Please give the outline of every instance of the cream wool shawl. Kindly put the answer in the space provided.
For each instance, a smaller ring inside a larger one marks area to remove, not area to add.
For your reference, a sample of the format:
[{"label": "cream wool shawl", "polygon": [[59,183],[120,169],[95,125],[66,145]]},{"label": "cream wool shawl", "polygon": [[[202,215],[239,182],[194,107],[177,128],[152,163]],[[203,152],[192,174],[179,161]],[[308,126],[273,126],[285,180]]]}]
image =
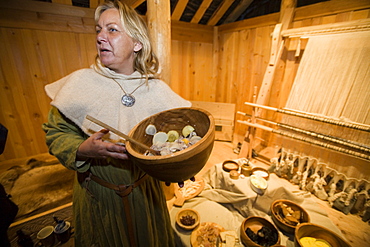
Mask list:
[{"label": "cream wool shawl", "polygon": [[[142,120],[156,113],[166,110],[179,107],[190,107],[191,103],[173,92],[169,86],[163,81],[156,79],[149,79],[149,82],[139,87],[133,94],[136,100],[135,104],[131,107],[124,106],[121,102],[121,97],[125,94],[122,90],[112,78],[114,78],[123,88],[129,94],[145,81],[145,80],[138,71],[130,75],[119,74],[109,69],[98,64],[98,66],[91,66],[91,68],[78,70],[55,82],[45,86],[45,90],[47,94],[52,100],[51,104],[59,109],[65,116],[71,120],[87,134],[89,135],[102,129],[103,128],[86,119],[87,114],[113,127],[126,134],[138,123]],[[110,133],[109,139],[120,140],[115,134]]]}]

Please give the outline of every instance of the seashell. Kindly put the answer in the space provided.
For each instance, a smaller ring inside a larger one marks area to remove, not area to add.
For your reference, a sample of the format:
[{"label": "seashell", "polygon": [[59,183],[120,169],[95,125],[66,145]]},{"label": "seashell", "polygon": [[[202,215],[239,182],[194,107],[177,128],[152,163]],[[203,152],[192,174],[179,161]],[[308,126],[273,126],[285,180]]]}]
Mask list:
[{"label": "seashell", "polygon": [[149,135],[155,135],[153,134],[157,133],[157,129],[156,128],[153,124],[149,124],[146,128],[145,133]]},{"label": "seashell", "polygon": [[186,138],[183,138],[182,141],[185,145],[188,145],[190,142],[190,140]]},{"label": "seashell", "polygon": [[199,141],[200,139],[201,141],[201,137],[196,135],[190,138],[190,144],[193,145]]},{"label": "seashell", "polygon": [[160,153],[162,156],[172,154],[172,152],[171,152],[169,147],[167,146],[165,147],[163,147],[161,151],[160,152]]},{"label": "seashell", "polygon": [[169,148],[171,152],[173,152],[180,151],[181,149],[181,145],[177,142],[173,142],[170,144],[170,148]]},{"label": "seashell", "polygon": [[168,135],[164,132],[156,132],[158,133],[154,134],[153,139],[152,141],[155,146],[158,143],[165,143],[168,139]]},{"label": "seashell", "polygon": [[179,138],[179,134],[178,132],[174,130],[170,130],[167,134],[168,136],[168,140],[169,142],[173,142]]},{"label": "seashell", "polygon": [[182,133],[184,137],[187,137],[195,130],[193,126],[189,125],[185,126],[182,130]]}]

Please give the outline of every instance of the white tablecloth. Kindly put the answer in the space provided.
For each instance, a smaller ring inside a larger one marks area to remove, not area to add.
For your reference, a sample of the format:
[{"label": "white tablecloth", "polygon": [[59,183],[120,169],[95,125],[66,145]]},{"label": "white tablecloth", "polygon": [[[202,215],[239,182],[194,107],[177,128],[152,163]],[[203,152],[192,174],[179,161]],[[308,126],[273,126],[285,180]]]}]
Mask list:
[{"label": "white tablecloth", "polygon": [[[308,197],[303,195],[302,191],[298,191],[296,187],[285,180],[278,177],[272,173],[269,178],[268,183],[268,187],[263,195],[257,195],[251,188],[249,182],[249,177],[235,179],[231,179],[228,172],[223,171],[222,164],[218,164],[209,170],[203,177],[205,181],[205,189],[196,197],[186,201],[182,207],[173,207],[170,211],[173,227],[177,236],[177,242],[178,246],[191,246],[190,239],[191,231],[184,230],[178,227],[175,222],[176,213],[183,208],[192,208],[199,212],[201,222],[213,222],[219,224],[227,230],[234,230],[240,237],[240,227],[242,222],[246,217],[253,216],[258,216],[263,217],[273,223],[270,210],[270,206],[275,200],[282,199],[290,200],[299,204],[308,211],[312,223],[325,227],[342,236],[341,232],[332,222],[329,218],[325,210],[320,207],[310,195]],[[290,235],[285,235],[281,232],[279,232],[281,239],[281,244],[290,247],[294,247],[294,236]],[[243,246],[241,242],[236,246]]]}]

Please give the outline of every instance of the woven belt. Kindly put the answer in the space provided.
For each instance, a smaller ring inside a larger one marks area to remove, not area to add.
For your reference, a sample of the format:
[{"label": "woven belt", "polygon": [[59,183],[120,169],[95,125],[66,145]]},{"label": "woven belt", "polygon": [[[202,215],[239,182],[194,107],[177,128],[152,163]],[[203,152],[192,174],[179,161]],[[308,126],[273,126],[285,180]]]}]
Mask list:
[{"label": "woven belt", "polygon": [[149,176],[147,173],[142,176],[132,184],[128,185],[120,184],[121,185],[116,185],[108,182],[96,176],[89,171],[88,171],[83,174],[85,177],[86,184],[86,188],[89,181],[90,180],[92,180],[102,186],[111,189],[115,191],[115,193],[121,197],[123,202],[126,217],[128,226],[128,232],[131,246],[134,247],[136,246],[135,236],[132,218],[130,212],[130,207],[129,203],[128,196],[132,191],[132,190],[138,186],[148,178]]}]

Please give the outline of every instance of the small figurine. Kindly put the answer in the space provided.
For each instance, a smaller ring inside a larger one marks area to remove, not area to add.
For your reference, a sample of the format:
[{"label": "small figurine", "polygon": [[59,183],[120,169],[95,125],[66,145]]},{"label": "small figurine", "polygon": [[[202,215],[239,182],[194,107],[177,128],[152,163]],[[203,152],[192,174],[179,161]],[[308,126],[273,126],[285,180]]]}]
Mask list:
[{"label": "small figurine", "polygon": [[306,190],[306,183],[308,175],[308,170],[305,170],[302,175],[302,179],[300,184],[299,185],[300,189],[302,190]]}]

